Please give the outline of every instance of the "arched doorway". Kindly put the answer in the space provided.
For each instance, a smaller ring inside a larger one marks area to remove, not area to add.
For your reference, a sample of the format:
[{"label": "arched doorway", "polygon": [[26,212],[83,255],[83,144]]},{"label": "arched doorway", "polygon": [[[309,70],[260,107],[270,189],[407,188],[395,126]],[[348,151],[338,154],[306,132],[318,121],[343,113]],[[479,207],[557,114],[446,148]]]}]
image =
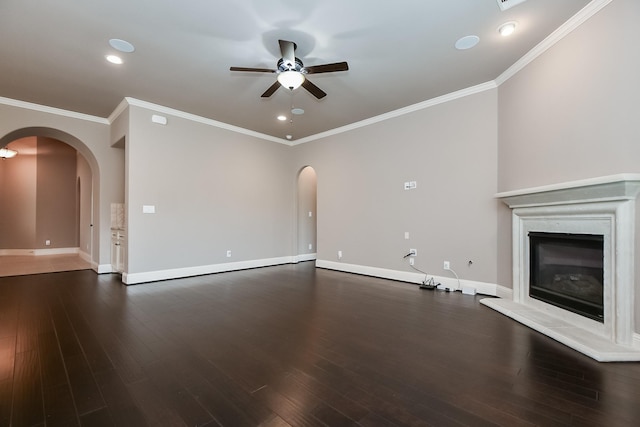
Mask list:
[{"label": "arched doorway", "polygon": [[[43,260],[33,257],[33,273],[85,268],[94,268],[97,236],[93,227],[94,192],[98,171],[96,159],[88,148],[76,138],[64,132],[49,128],[32,127],[11,132],[0,139],[0,146],[10,145],[12,149],[17,150],[19,155],[0,164],[0,199],[0,229],[4,237],[0,243],[0,255],[8,256],[35,255],[59,256],[60,258]],[[25,263],[21,269],[14,270],[19,274],[27,274],[30,267]],[[75,255],[75,259],[65,258],[64,255]]]},{"label": "arched doorway", "polygon": [[315,170],[310,166],[306,166],[299,171],[297,183],[297,261],[315,260],[317,252],[317,176]]}]

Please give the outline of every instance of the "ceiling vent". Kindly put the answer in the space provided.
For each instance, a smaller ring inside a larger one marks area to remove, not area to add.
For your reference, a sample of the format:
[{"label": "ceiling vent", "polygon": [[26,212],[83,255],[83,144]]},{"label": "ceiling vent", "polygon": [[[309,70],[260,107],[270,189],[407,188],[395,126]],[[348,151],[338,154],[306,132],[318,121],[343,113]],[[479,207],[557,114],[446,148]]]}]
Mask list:
[{"label": "ceiling vent", "polygon": [[501,10],[504,11],[524,2],[525,0],[497,0],[497,2]]}]

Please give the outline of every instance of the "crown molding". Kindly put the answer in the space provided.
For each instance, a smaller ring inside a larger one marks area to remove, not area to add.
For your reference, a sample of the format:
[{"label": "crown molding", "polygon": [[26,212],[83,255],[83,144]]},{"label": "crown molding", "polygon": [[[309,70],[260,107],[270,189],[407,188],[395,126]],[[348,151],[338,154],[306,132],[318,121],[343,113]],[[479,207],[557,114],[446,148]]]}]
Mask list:
[{"label": "crown molding", "polygon": [[129,97],[125,97],[125,101],[130,105],[139,107],[170,115],[206,125],[215,127],[246,135],[261,139],[286,145],[291,145],[291,143],[284,139],[275,137],[218,121],[178,110],[168,107],[159,105]]},{"label": "crown molding", "polygon": [[129,105],[126,98],[124,98],[113,111],[108,117],[108,120],[111,125],[128,107]]},{"label": "crown molding", "polygon": [[292,143],[293,146],[332,136],[360,128],[418,111],[451,101],[478,93],[497,88],[495,81],[491,81],[450,93],[386,113],[340,127],[316,134],[297,140]]},{"label": "crown molding", "polygon": [[496,84],[499,86],[508,80],[549,49],[597,13],[614,0],[593,0],[577,13],[527,53],[499,76],[495,80]]},{"label": "crown molding", "polygon": [[76,112],[29,102],[2,97],[0,97],[0,104],[25,109],[72,118],[108,125],[111,123],[105,118]]}]

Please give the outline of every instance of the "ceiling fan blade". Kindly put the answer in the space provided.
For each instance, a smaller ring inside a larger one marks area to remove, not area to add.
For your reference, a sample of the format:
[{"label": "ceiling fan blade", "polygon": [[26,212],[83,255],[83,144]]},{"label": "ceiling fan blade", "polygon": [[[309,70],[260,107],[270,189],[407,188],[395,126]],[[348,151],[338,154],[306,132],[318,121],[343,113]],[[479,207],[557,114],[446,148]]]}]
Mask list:
[{"label": "ceiling fan blade", "polygon": [[261,97],[266,98],[270,97],[281,85],[277,80],[276,82],[267,89],[261,96]]},{"label": "ceiling fan blade", "polygon": [[230,67],[230,71],[237,71],[256,72],[273,73],[277,71],[275,70],[263,68],[240,67]]},{"label": "ceiling fan blade", "polygon": [[295,53],[296,45],[294,42],[283,40],[278,40],[280,46],[280,50],[282,55],[282,59],[287,63],[291,65],[295,65]]},{"label": "ceiling fan blade", "polygon": [[318,99],[321,99],[327,95],[327,94],[314,84],[307,79],[306,78],[302,84],[303,87]]},{"label": "ceiling fan blade", "polygon": [[327,64],[305,67],[304,66],[304,70],[306,70],[307,74],[314,74],[331,72],[342,71],[347,71],[349,68],[347,62],[339,62],[337,63]]}]

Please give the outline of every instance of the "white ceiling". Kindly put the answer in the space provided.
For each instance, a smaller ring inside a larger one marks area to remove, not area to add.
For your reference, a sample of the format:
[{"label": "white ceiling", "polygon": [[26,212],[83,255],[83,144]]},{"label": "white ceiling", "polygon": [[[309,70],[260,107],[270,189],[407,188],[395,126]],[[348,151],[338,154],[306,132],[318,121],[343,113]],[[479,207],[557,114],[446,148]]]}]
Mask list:
[{"label": "white ceiling", "polygon": [[[0,1],[0,96],[107,118],[126,96],[205,117],[279,138],[291,134],[295,140],[380,115],[410,105],[493,80],[590,2],[586,0],[528,0],[502,13],[496,0],[400,0],[392,1],[370,0],[188,0],[184,1],[160,0],[55,0],[4,0]],[[308,66],[347,60],[349,71],[312,75],[308,78],[329,95],[319,101],[302,88],[291,92],[281,87],[269,100],[259,97],[275,80],[275,74],[228,71],[230,66],[275,68],[280,55],[277,39],[292,40],[299,46],[295,54]],[[118,66],[105,62],[105,55],[116,52],[107,43],[112,37],[127,40],[137,48],[134,53],[122,54],[125,64]],[[481,41],[473,50],[455,50],[455,40],[467,35],[478,35]],[[505,21],[518,21],[517,33],[507,38],[501,37],[496,30]],[[275,119],[280,113],[291,117],[291,106],[304,109],[305,114],[283,122]]]}]

